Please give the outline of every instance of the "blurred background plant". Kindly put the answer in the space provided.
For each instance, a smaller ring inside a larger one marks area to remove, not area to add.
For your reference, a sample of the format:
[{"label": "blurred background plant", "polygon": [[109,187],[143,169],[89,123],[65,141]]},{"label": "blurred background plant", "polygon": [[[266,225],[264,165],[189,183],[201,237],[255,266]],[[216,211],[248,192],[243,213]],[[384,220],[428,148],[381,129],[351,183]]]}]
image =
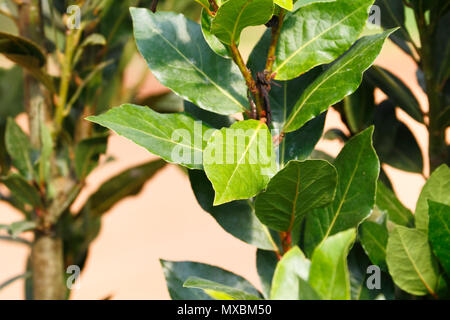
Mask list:
[{"label": "blurred background plant", "polygon": [[[9,225],[0,225],[3,230],[0,240],[21,243],[31,247],[27,269],[20,275],[0,285],[0,290],[19,278],[26,278],[26,299],[62,299],[70,297],[66,285],[67,267],[73,264],[83,268],[91,243],[99,233],[101,216],[122,199],[140,192],[143,186],[165,163],[158,159],[126,170],[102,184],[76,212],[72,207],[92,170],[103,163],[113,160],[104,156],[108,140],[108,132],[83,120],[86,116],[103,112],[109,107],[128,101],[159,98],[150,96],[138,97],[147,75],[147,68],[131,86],[125,84],[126,70],[132,61],[136,51],[128,8],[132,6],[150,7],[151,0],[81,0],[77,1],[49,0],[0,0],[0,200],[8,203],[23,214],[23,220]],[[166,0],[159,3],[162,10],[182,11],[193,19],[198,19],[201,10],[190,0]],[[76,28],[67,28],[76,21],[77,10],[67,10],[72,5],[79,5],[80,23]],[[21,232],[32,231],[34,235],[32,242],[21,237]],[[19,122],[15,120],[20,113],[25,113],[26,121]]]}]

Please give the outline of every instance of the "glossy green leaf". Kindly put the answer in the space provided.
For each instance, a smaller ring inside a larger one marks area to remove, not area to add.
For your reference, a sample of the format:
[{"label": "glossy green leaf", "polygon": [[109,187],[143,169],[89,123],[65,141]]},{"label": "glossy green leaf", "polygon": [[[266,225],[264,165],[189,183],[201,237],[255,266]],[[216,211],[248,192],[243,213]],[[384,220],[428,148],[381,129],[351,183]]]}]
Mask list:
[{"label": "glossy green leaf", "polygon": [[314,209],[322,207],[330,203],[334,198],[337,181],[337,175],[336,170],[332,165],[325,161],[321,160],[307,160],[305,161],[290,161],[287,166],[277,173],[270,181],[265,191],[261,193],[256,197],[255,206],[256,214],[260,221],[269,227],[274,230],[281,231],[290,232],[299,225],[307,213]]},{"label": "glossy green leaf", "polygon": [[365,221],[360,225],[359,230],[359,238],[362,246],[373,264],[380,267],[381,269],[386,270],[386,248],[388,240],[388,231],[385,225],[381,224],[371,221]]},{"label": "glossy green leaf", "polygon": [[294,247],[288,251],[278,263],[273,277],[270,298],[274,300],[320,300],[320,296],[315,291],[308,282],[311,262],[307,259],[298,247]]},{"label": "glossy green leaf", "polygon": [[302,126],[308,121],[328,109],[329,106],[338,102],[356,90],[362,81],[362,73],[370,67],[380,52],[386,38],[392,31],[388,31],[383,33],[361,38],[349,51],[334,63],[308,86],[294,107],[284,127],[285,132],[295,131]]},{"label": "glossy green leaf", "polygon": [[224,127],[230,127],[237,120],[231,116],[221,115],[202,109],[192,103],[188,101],[184,101],[184,111],[198,120],[204,121],[203,123],[212,127],[213,128],[220,129]]},{"label": "glossy green leaf", "polygon": [[424,121],[419,102],[411,91],[400,79],[390,72],[379,66],[374,66],[368,70],[366,74],[368,80],[374,85],[382,90],[389,98],[391,100],[417,121],[423,123]]},{"label": "glossy green leaf", "polygon": [[140,8],[131,8],[134,27],[134,34],[139,51],[146,60],[155,77],[164,85],[179,95],[204,109],[218,113],[227,115],[245,111],[248,104],[245,81],[238,68],[232,61],[219,56],[210,49],[201,32],[201,28],[198,24],[186,19],[184,16],[166,12],[158,12],[154,14],[148,10]]},{"label": "glossy green leaf", "polygon": [[347,256],[356,236],[356,229],[350,229],[334,235],[328,238],[314,250],[312,257],[309,278],[309,283],[324,300],[350,300],[350,278],[347,266]]},{"label": "glossy green leaf", "polygon": [[142,189],[147,181],[150,179],[166,165],[166,162],[162,160],[154,160],[137,166],[127,169],[103,183],[96,192],[92,194],[85,204],[85,208],[89,210],[90,214],[94,216],[99,216],[106,212],[123,199],[130,196],[137,195]]},{"label": "glossy green leaf", "polygon": [[442,265],[448,274],[450,274],[450,206],[432,201],[428,201],[429,209],[429,229],[428,233],[430,242],[434,252],[440,261]]},{"label": "glossy green leaf", "polygon": [[428,212],[428,199],[446,205],[450,205],[450,168],[445,164],[443,164],[434,171],[428,179],[421,192],[416,205],[415,216],[415,224],[417,228],[426,233],[428,232],[429,217]]},{"label": "glossy green leaf", "polygon": [[378,181],[377,187],[376,200],[376,206],[381,210],[387,213],[389,220],[397,224],[405,226],[412,226],[414,219],[412,212],[403,205],[398,199],[392,190],[390,190],[382,181]]},{"label": "glossy green leaf", "polygon": [[254,212],[253,203],[249,200],[239,200],[216,206],[213,205],[214,197],[214,190],[210,182],[203,171],[199,170],[189,170],[189,176],[192,188],[195,196],[202,209],[209,213],[219,224],[223,229],[237,238],[258,248],[268,250],[272,250],[276,249],[276,245],[273,240],[268,229],[258,220]]},{"label": "glossy green leaf", "polygon": [[258,290],[245,279],[235,274],[217,267],[206,264],[193,262],[176,262],[161,260],[161,264],[164,272],[170,296],[174,300],[207,300],[211,298],[201,290],[183,287],[184,282],[190,277],[200,277],[204,279],[217,282],[229,287],[235,288],[256,296],[260,296]]},{"label": "glossy green leaf", "polygon": [[357,227],[361,222],[369,216],[373,208],[375,200],[376,185],[379,173],[379,162],[371,143],[371,139],[373,131],[372,126],[348,141],[336,159],[334,164],[338,173],[338,181],[336,195],[332,204],[324,208],[314,210],[308,214],[305,229],[305,251],[309,255],[318,244],[325,241],[329,236],[348,229]]},{"label": "glossy green leaf", "polygon": [[190,277],[184,282],[183,287],[188,288],[201,289],[207,294],[213,298],[217,300],[262,300],[259,296],[254,295],[238,289],[223,285],[214,281],[204,279],[197,277]]},{"label": "glossy green leaf", "polygon": [[414,136],[408,127],[397,119],[395,110],[395,106],[390,99],[381,103],[376,109],[374,120],[375,128],[374,139],[374,146],[381,161],[401,170],[418,173],[422,173],[423,169],[423,159],[422,152]]},{"label": "glossy green leaf", "polygon": [[291,15],[287,17],[283,25],[276,53],[273,72],[276,73],[276,80],[287,80],[295,78],[318,65],[329,63],[345,52],[357,39],[362,31],[368,17],[368,10],[375,0],[357,0],[351,1],[341,0],[329,3],[315,3],[296,11]]},{"label": "glossy green leaf", "polygon": [[410,36],[408,35],[408,31],[405,26],[405,8],[404,4],[402,0],[376,0],[375,3],[380,9],[381,14],[380,16],[381,20],[381,24],[384,28],[388,29],[398,27],[402,27],[391,36],[394,40],[396,36],[402,39],[410,39]]},{"label": "glossy green leaf", "polygon": [[273,161],[274,154],[272,144],[272,137],[266,125],[262,122],[254,120],[246,120],[234,124],[229,128],[224,128],[215,132],[211,137],[204,152],[204,168],[208,178],[212,183],[215,193],[214,206],[235,200],[252,198],[260,191],[265,188],[270,178],[274,174]]},{"label": "glossy green leaf", "polygon": [[34,207],[32,208],[38,208],[42,207],[41,199],[38,191],[27,181],[21,176],[13,173],[6,177],[1,177],[0,182],[4,184],[10,191],[13,196],[18,200]]},{"label": "glossy green leaf", "polygon": [[438,281],[438,265],[432,254],[428,239],[427,234],[417,229],[411,229],[401,226],[397,226],[390,234],[387,247],[387,263],[391,276],[398,287],[411,294],[418,295],[434,294]]},{"label": "glossy green leaf", "polygon": [[227,46],[220,41],[215,35],[211,33],[211,28],[213,17],[208,14],[205,10],[202,10],[201,25],[203,35],[206,41],[212,50],[217,54],[227,59],[231,59],[231,55]]},{"label": "glossy green leaf", "polygon": [[262,25],[268,22],[272,16],[273,12],[273,0],[228,0],[220,6],[211,24],[211,31],[219,40],[228,45],[239,43],[240,35],[243,29],[250,26],[255,26]]},{"label": "glossy green leaf", "polygon": [[276,253],[272,251],[258,249],[256,255],[256,260],[257,272],[261,283],[262,289],[263,294],[266,299],[270,299],[270,294],[274,273],[279,260],[278,259]]},{"label": "glossy green leaf", "polygon": [[203,149],[206,145],[206,135],[207,127],[193,118],[185,114],[160,114],[147,107],[126,104],[115,108],[101,115],[88,117],[88,120],[106,127],[129,139],[169,162],[180,164],[189,168],[202,169],[202,155]]},{"label": "glossy green leaf", "polygon": [[18,125],[13,119],[9,118],[7,122],[6,132],[5,137],[5,144],[9,155],[12,159],[14,165],[18,170],[22,176],[29,180],[32,178],[33,174],[32,153],[32,149],[31,144],[29,138]]}]

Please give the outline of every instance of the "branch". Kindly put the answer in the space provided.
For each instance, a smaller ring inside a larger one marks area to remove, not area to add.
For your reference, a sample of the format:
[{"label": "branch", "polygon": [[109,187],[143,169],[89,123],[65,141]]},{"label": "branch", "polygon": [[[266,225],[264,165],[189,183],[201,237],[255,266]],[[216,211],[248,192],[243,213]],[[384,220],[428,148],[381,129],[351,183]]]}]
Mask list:
[{"label": "branch", "polygon": [[275,56],[276,50],[278,43],[285,16],[285,10],[281,8],[280,13],[278,19],[278,23],[274,26],[272,28],[272,37],[271,44],[269,48],[267,59],[265,70],[265,73],[268,81],[272,79],[272,71],[274,62],[276,57]]}]

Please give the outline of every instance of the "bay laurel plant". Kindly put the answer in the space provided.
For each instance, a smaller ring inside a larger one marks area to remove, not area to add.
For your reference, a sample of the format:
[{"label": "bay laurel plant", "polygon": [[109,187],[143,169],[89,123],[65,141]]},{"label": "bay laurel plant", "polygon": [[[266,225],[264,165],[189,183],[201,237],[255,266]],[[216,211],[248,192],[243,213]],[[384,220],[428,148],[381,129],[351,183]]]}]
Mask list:
[{"label": "bay laurel plant", "polygon": [[[0,224],[2,245],[7,241],[23,244],[30,248],[27,270],[18,271],[18,276],[0,284],[0,290],[17,279],[26,278],[25,295],[27,299],[63,299],[69,297],[70,287],[66,280],[83,269],[91,243],[99,233],[102,215],[124,198],[137,194],[146,182],[166,164],[161,160],[151,161],[128,169],[104,182],[88,197],[79,197],[91,172],[106,161],[105,155],[109,132],[83,119],[87,116],[105,111],[111,105],[137,99],[152,100],[153,96],[137,97],[142,81],[131,87],[124,82],[125,70],[136,51],[132,35],[132,26],[127,7],[141,5],[148,7],[152,1],[129,0],[125,1],[102,0],[58,1],[35,0],[21,1],[0,0],[0,52],[2,56],[0,75],[0,200],[22,214],[23,219],[8,225]],[[195,19],[201,11],[189,1],[177,1],[176,8],[184,10]],[[26,240],[21,234],[27,231],[35,233],[32,241]],[[15,116],[25,113],[25,117],[18,121]],[[162,6],[173,7],[168,1],[163,1]]]},{"label": "bay laurel plant", "polygon": [[[126,104],[87,119],[108,128],[131,140],[167,161],[187,168],[193,191],[200,205],[231,235],[257,248],[256,264],[261,283],[261,292],[244,278],[217,267],[195,262],[161,261],[172,299],[400,299],[416,297],[445,298],[447,294],[449,251],[449,169],[444,163],[430,178],[422,191],[415,218],[396,198],[390,189],[379,183],[380,162],[373,146],[374,125],[368,125],[348,139],[336,159],[323,160],[313,149],[322,135],[328,108],[345,99],[360,87],[364,74],[373,64],[388,37],[396,34],[396,26],[376,34],[363,33],[374,0],[208,0],[197,0],[203,8],[200,24],[179,14],[130,8],[137,47],[157,79],[185,101],[183,112],[161,114],[145,106]],[[263,26],[267,28],[246,62],[238,47],[241,33],[248,26]]]}]

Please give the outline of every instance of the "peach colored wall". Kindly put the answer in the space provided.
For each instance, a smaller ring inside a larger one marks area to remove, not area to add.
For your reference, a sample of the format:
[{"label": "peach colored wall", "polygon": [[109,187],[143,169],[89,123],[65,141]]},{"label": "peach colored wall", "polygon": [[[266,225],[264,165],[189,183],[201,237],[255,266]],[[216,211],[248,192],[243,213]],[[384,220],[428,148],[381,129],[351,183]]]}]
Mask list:
[{"label": "peach colored wall", "polygon": [[[234,238],[221,229],[212,218],[199,207],[192,192],[186,175],[176,166],[169,165],[149,182],[138,196],[123,201],[104,216],[100,234],[92,246],[85,270],[81,278],[81,288],[71,296],[76,299],[101,299],[110,295],[117,299],[169,299],[159,262],[159,258],[175,260],[193,260],[220,266],[245,277],[260,288],[256,272],[254,248]],[[108,177],[127,167],[154,158],[148,152],[121,137],[112,136],[107,153],[116,157],[117,161],[106,164],[97,170],[89,179],[84,197]],[[426,98],[415,81],[415,69],[412,61],[398,50],[387,44],[377,63],[393,71],[413,89],[423,105],[426,105]],[[0,283],[13,276],[22,273],[28,252],[24,246],[0,242]],[[386,170],[393,181],[397,193],[406,206],[413,209],[424,180],[419,174],[407,174],[387,166]],[[400,111],[399,115],[412,130],[423,150],[427,148],[426,129]],[[23,281],[18,281],[0,293],[0,299],[23,299]],[[21,218],[13,209],[0,202],[0,223],[15,222]],[[321,141],[318,148],[335,155],[343,145],[337,142]],[[338,114],[331,110],[327,119],[326,128],[342,127]],[[149,80],[147,86],[153,90],[162,90],[161,86],[155,85],[154,80]],[[382,94],[378,93],[378,99],[382,99]]]}]

